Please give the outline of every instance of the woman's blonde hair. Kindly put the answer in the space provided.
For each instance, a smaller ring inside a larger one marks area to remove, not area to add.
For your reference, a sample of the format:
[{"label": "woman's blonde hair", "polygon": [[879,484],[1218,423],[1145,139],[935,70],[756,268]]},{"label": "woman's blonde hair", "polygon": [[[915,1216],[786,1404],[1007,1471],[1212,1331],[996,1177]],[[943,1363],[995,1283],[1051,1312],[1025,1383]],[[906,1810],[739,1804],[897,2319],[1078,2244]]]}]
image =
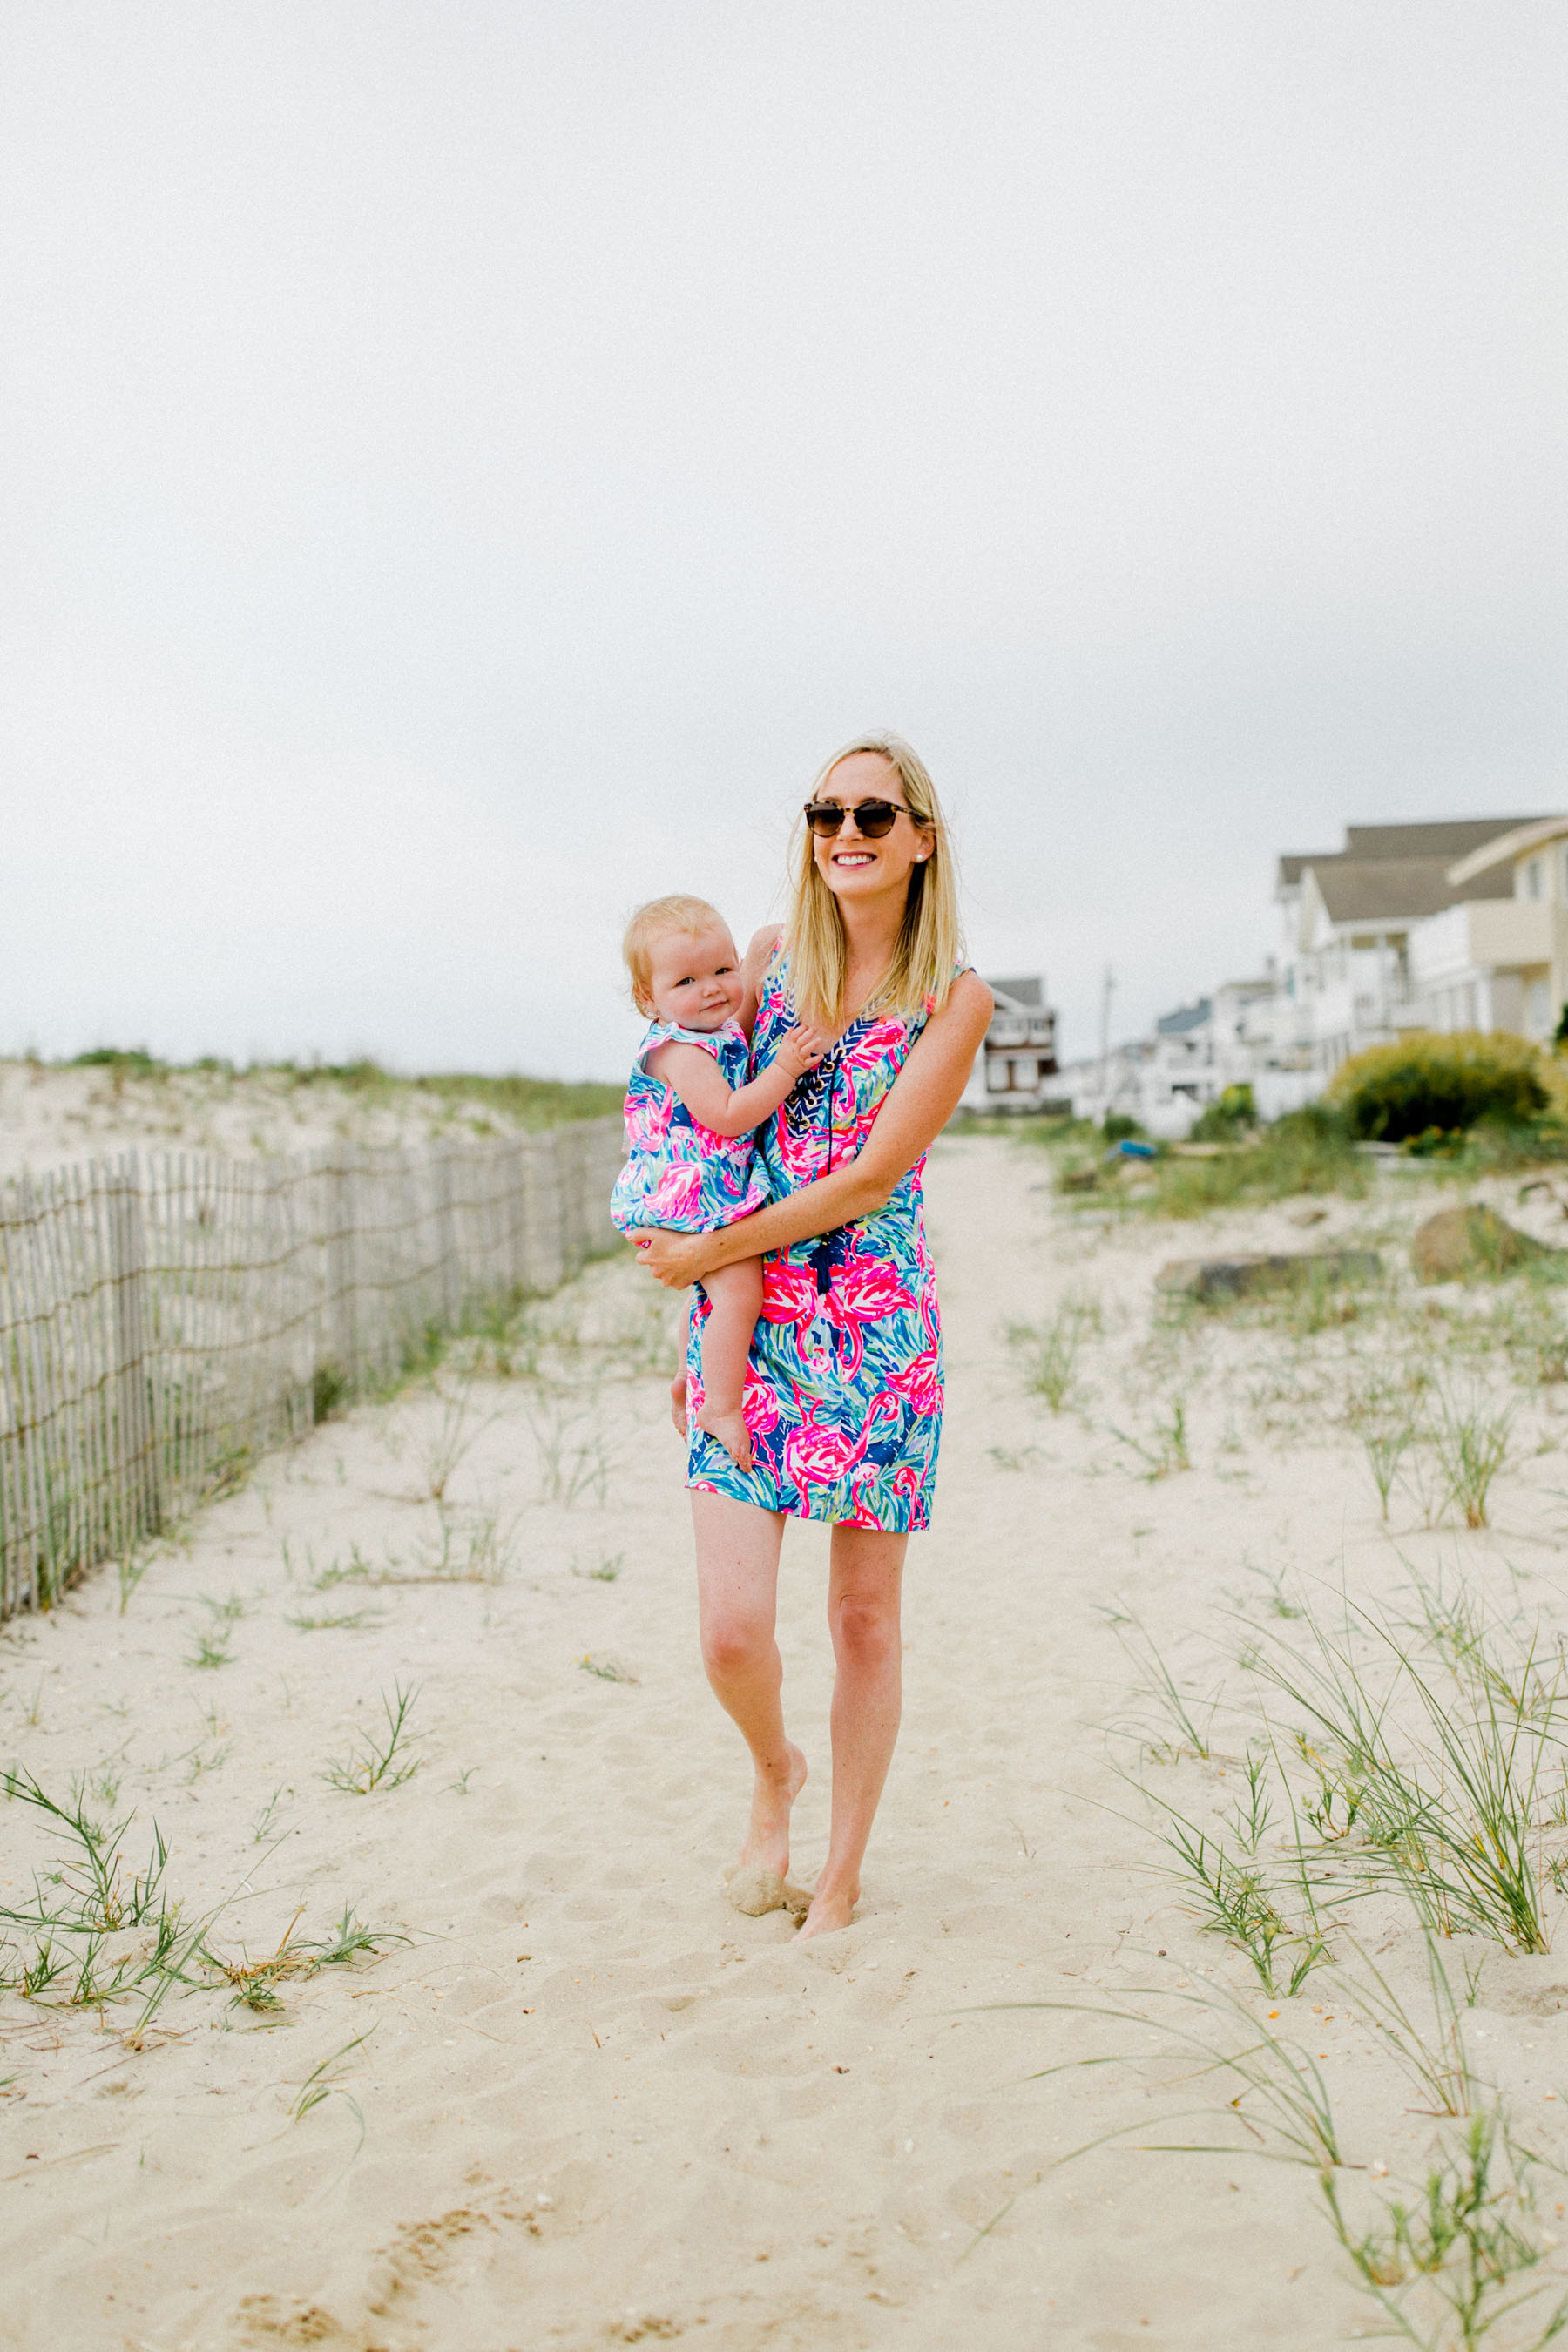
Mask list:
[{"label": "woman's blonde hair", "polygon": [[[931,778],[914,749],[894,733],[874,733],[857,738],[836,752],[818,772],[811,793],[815,800],[842,761],[860,753],[878,754],[897,773],[911,818],[932,843],[929,857],[910,871],[904,918],[888,970],[864,1009],[913,1014],[931,1003],[933,1011],[944,1003],[963,951],[952,842]],[[847,962],[844,926],[837,904],[816,866],[811,833],[802,820],[800,846],[784,940],[795,1005],[801,1017],[836,1026],[842,1017]]]},{"label": "woman's blonde hair", "polygon": [[692,937],[727,929],[723,919],[711,905],[693,896],[675,893],[637,907],[628,920],[622,942],[623,957],[630,978],[634,1003],[639,1011],[650,1016],[653,1009],[649,996],[652,947],[660,939],[673,934]]}]

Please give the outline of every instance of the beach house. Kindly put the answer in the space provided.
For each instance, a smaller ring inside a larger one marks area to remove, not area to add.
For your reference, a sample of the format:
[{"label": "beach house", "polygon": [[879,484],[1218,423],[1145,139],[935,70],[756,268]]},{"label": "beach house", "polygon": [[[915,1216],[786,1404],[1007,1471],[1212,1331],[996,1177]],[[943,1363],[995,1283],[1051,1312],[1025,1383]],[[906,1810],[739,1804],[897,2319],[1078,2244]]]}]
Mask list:
[{"label": "beach house", "polygon": [[994,1016],[962,1102],[964,1108],[997,1111],[1029,1111],[1047,1108],[1057,1091],[1056,1013],[1047,1002],[1044,977],[1038,974],[986,981],[996,1003]]},{"label": "beach house", "polygon": [[1523,1000],[1514,957],[1533,942],[1505,902],[1514,898],[1509,862],[1491,854],[1500,841],[1540,824],[1539,818],[1502,817],[1347,828],[1342,851],[1284,856],[1279,863],[1275,897],[1281,927],[1279,985],[1269,1002],[1255,1008],[1254,1037],[1260,1067],[1315,1073],[1323,1080],[1351,1055],[1411,1027],[1521,1027]]},{"label": "beach house", "polygon": [[[1456,863],[1449,880],[1467,893],[1467,901],[1425,927],[1412,977],[1429,1013],[1427,1026],[1513,1029],[1539,1043],[1554,1037],[1568,1008],[1568,814],[1522,823]],[[1508,895],[1471,900],[1468,894],[1479,884],[1500,879]],[[1473,1004],[1486,1016],[1470,1021],[1453,1016]]]},{"label": "beach house", "polygon": [[1342,849],[1280,856],[1274,889],[1279,944],[1260,979],[1229,982],[1157,1019],[1151,1034],[1067,1066],[1060,1085],[1080,1116],[1132,1115],[1156,1135],[1178,1135],[1230,1085],[1249,1084],[1259,1114],[1271,1118],[1312,1098],[1349,1056],[1412,1029],[1511,1031],[1542,1042],[1552,1037],[1568,1007],[1568,814],[1347,826]]}]

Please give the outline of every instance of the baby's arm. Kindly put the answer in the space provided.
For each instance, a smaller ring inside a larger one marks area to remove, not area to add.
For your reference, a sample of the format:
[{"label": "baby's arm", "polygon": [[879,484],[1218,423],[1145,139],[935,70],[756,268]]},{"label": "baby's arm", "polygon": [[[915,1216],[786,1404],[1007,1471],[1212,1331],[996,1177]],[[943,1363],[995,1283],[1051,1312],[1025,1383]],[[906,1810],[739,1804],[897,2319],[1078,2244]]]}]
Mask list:
[{"label": "baby's arm", "polygon": [[700,1047],[673,1041],[657,1047],[645,1064],[649,1073],[671,1087],[697,1122],[727,1139],[749,1134],[779,1107],[799,1076],[822,1059],[828,1043],[817,1027],[800,1024],[786,1033],[768,1067],[744,1087],[731,1090],[724,1081],[714,1058]]}]

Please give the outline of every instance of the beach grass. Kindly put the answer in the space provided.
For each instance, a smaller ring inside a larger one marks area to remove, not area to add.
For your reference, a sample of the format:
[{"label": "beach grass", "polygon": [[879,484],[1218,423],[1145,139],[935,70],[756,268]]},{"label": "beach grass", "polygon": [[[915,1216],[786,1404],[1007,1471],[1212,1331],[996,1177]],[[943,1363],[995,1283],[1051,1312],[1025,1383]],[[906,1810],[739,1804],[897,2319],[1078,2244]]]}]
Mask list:
[{"label": "beach grass", "polygon": [[412,1780],[421,1768],[421,1758],[408,1754],[409,1729],[408,1718],[417,1695],[417,1685],[406,1686],[395,1682],[392,1696],[381,1694],[385,1729],[380,1734],[361,1730],[356,1746],[346,1758],[331,1760],[321,1774],[328,1785],[342,1793],[363,1797],[383,1790],[390,1791]]},{"label": "beach grass", "polygon": [[1072,1394],[1079,1358],[1087,1340],[1102,1334],[1103,1319],[1099,1300],[1091,1294],[1078,1292],[1068,1295],[1044,1323],[1011,1322],[1003,1329],[1005,1342],[1022,1362],[1026,1393],[1043,1398],[1053,1414],[1060,1413]]},{"label": "beach grass", "polygon": [[205,1056],[189,1063],[168,1062],[142,1049],[102,1046],[46,1067],[100,1070],[118,1097],[132,1085],[170,1090],[180,1081],[208,1093],[226,1094],[248,1084],[283,1092],[339,1091],[363,1102],[391,1104],[400,1097],[426,1100],[453,1115],[466,1108],[488,1111],[511,1128],[544,1129],[579,1118],[601,1117],[620,1110],[624,1089],[616,1084],[542,1079],[521,1074],[435,1073],[403,1076],[365,1056],[340,1064],[291,1061],[237,1063],[221,1057]]}]

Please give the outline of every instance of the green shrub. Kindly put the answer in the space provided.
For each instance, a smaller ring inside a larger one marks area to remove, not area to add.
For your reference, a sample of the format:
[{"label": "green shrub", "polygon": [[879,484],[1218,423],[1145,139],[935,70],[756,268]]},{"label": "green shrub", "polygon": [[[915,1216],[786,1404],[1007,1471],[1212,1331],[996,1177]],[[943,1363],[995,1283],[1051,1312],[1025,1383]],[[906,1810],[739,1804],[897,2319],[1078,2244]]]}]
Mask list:
[{"label": "green shrub", "polygon": [[84,1052],[75,1056],[68,1066],[109,1069],[116,1078],[121,1079],[126,1076],[143,1077],[165,1075],[167,1066],[143,1049],[124,1050],[110,1047],[100,1047]]},{"label": "green shrub", "polygon": [[1217,1100],[1205,1106],[1190,1130],[1188,1140],[1222,1142],[1236,1139],[1240,1133],[1257,1125],[1258,1117],[1252,1087],[1248,1082],[1226,1087]]},{"label": "green shrub", "polygon": [[1134,1118],[1124,1114],[1107,1112],[1100,1130],[1106,1142],[1112,1143],[1125,1139],[1143,1137],[1144,1130],[1140,1121]]},{"label": "green shrub", "polygon": [[1537,1047],[1509,1034],[1417,1032],[1392,1045],[1372,1048],[1348,1060],[1331,1079],[1325,1099],[1342,1112],[1351,1135],[1363,1139],[1397,1142],[1437,1130],[1444,1135],[1468,1129],[1483,1117],[1521,1127],[1537,1118],[1549,1101]]}]

